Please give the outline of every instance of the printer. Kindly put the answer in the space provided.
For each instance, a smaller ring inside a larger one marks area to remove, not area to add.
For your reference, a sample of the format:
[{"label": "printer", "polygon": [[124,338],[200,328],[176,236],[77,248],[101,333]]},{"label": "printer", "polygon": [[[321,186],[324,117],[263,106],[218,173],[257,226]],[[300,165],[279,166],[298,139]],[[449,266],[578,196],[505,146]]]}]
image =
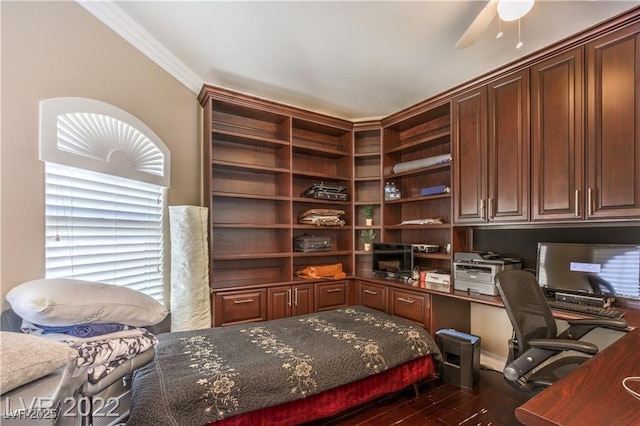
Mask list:
[{"label": "printer", "polygon": [[504,258],[497,254],[489,252],[459,252],[454,255],[453,269],[454,277],[454,289],[459,290],[486,295],[494,296],[499,295],[495,283],[495,276],[500,272],[504,270],[517,269],[522,269],[522,263],[521,259],[509,258]]}]

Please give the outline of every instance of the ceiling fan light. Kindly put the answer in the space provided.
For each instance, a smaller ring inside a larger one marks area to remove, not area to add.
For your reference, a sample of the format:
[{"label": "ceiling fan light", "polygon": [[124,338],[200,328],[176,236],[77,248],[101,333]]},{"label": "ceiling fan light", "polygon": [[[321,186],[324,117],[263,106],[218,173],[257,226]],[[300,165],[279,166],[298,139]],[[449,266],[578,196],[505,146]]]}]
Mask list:
[{"label": "ceiling fan light", "polygon": [[535,0],[499,0],[497,7],[498,14],[500,19],[506,21],[513,21],[521,18],[529,12],[533,6]]}]

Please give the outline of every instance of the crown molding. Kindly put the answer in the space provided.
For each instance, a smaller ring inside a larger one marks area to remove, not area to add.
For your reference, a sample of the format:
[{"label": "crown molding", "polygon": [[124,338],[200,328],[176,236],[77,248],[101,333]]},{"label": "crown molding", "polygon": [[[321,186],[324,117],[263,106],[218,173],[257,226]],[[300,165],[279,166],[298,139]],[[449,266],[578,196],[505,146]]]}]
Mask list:
[{"label": "crown molding", "polygon": [[96,1],[92,0],[76,0],[77,3],[154,62],[194,93],[198,95],[205,81],[188,67],[113,2],[109,0]]}]

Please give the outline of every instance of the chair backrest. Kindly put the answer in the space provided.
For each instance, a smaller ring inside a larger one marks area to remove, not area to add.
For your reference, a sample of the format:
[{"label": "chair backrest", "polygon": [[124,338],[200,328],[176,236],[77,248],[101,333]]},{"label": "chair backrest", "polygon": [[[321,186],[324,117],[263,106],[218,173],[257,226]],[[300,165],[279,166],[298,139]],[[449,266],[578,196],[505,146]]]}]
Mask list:
[{"label": "chair backrest", "polygon": [[515,357],[522,355],[529,347],[528,340],[534,338],[557,338],[556,324],[541,287],[532,273],[522,270],[507,270],[499,273],[496,277],[496,284],[509,318],[512,324],[516,338],[518,342]]}]

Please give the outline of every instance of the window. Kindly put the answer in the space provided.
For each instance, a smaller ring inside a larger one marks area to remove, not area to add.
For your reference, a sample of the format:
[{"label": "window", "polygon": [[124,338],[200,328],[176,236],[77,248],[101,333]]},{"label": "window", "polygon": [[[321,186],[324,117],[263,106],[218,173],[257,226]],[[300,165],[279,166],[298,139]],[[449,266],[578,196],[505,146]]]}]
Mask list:
[{"label": "window", "polygon": [[133,116],[110,105],[84,98],[57,98],[41,102],[41,128],[40,159],[45,162],[46,224],[46,278],[74,278],[126,286],[150,295],[164,303],[165,273],[165,246],[166,188],[168,184],[168,150],[151,130]]},{"label": "window", "polygon": [[165,200],[165,188],[155,185],[46,162],[46,278],[74,278],[127,286],[148,294],[162,302],[164,285],[163,274],[163,239]]}]

